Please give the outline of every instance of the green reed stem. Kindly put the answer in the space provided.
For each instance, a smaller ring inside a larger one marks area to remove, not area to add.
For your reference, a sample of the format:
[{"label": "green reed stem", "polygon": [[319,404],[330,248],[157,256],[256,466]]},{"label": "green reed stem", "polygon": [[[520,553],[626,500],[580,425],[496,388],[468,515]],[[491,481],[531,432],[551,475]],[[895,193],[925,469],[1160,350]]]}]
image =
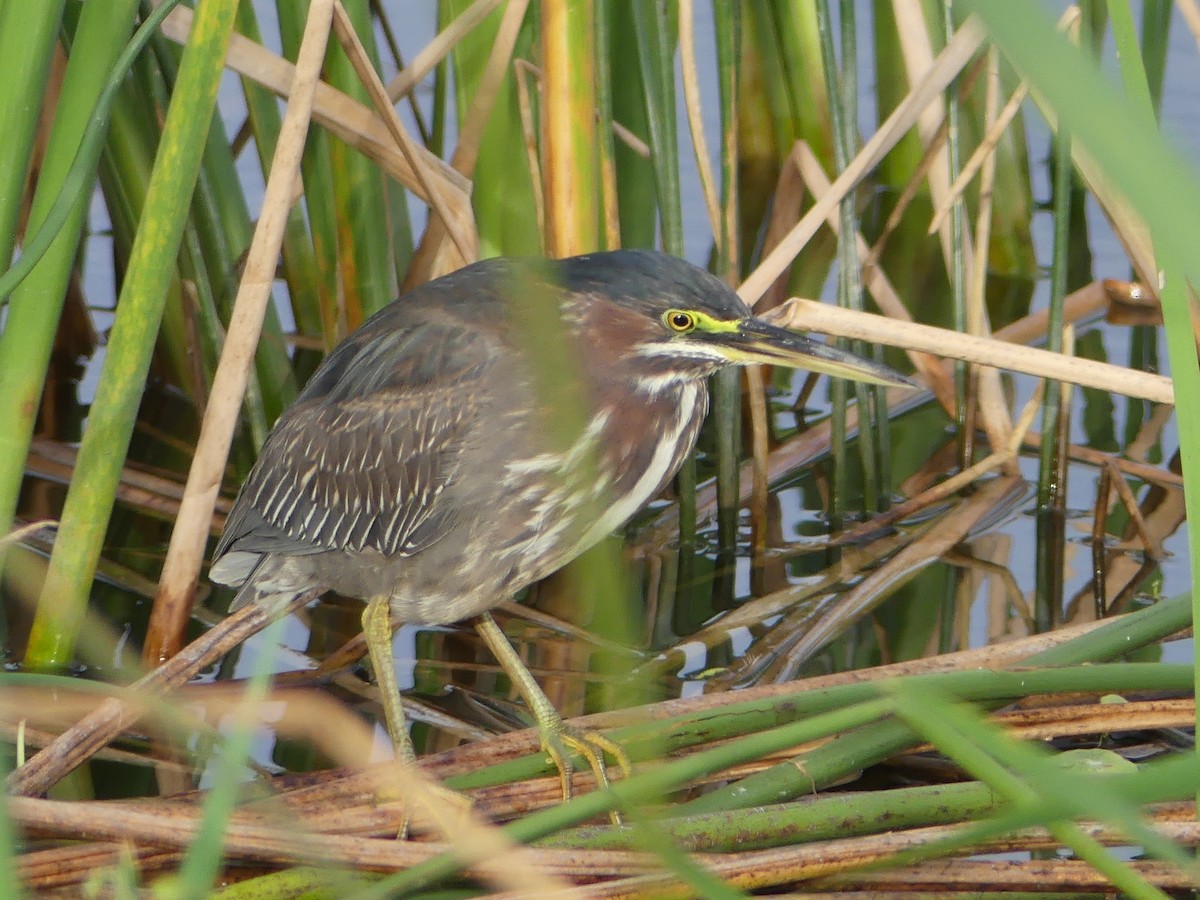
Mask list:
[{"label": "green reed stem", "polygon": [[[950,215],[951,251],[950,270],[948,274],[952,296],[953,326],[956,331],[966,332],[967,324],[965,259],[963,253],[966,230],[966,207],[961,195],[954,200]],[[956,398],[956,423],[959,429],[960,449],[960,467],[965,468],[972,464],[970,457],[974,436],[968,433],[968,404],[972,402],[968,394],[968,368],[964,362],[955,361]],[[960,105],[958,99],[958,84],[957,80],[946,89],[944,101],[947,109],[947,141],[948,179],[952,184],[961,170],[960,125]],[[953,37],[954,24],[951,8],[951,0],[943,0],[941,14],[945,42]]]},{"label": "green reed stem", "polygon": [[[329,143],[330,166],[337,240],[337,259],[341,278],[342,300],[351,329],[395,298],[398,288],[391,256],[390,237],[381,224],[388,221],[385,178],[374,162],[340,139],[335,138]],[[326,76],[331,85],[364,104],[371,106],[366,90],[341,46],[331,42],[326,61]],[[345,0],[343,4],[357,34],[377,71],[378,65],[374,29],[367,0]]]},{"label": "green reed stem", "polygon": [[[833,139],[834,161],[836,172],[840,173],[848,163],[844,124],[845,114],[843,108],[846,97],[841,89],[832,31],[831,0],[822,0],[817,8],[821,58]],[[848,394],[846,381],[833,378],[830,382],[831,406],[831,432],[833,472],[830,514],[834,532],[840,529],[846,507],[848,487],[846,413]],[[850,306],[852,273],[858,273],[857,252],[853,235],[857,234],[856,223],[849,231],[846,223],[855,223],[854,196],[852,191],[842,199],[840,206],[840,225],[838,241],[839,277],[838,304]],[[838,344],[844,347],[846,342],[838,339]],[[867,433],[865,428],[860,434],[860,439]]]},{"label": "green reed stem", "polygon": [[[635,0],[632,6],[639,67],[642,75],[647,119],[659,212],[662,247],[669,254],[681,257],[685,254],[683,235],[681,193],[678,158],[679,141],[676,114],[676,95],[674,75],[674,24],[665,5],[647,0]],[[693,586],[696,533],[696,493],[697,479],[695,459],[693,454],[685,461],[676,478],[680,510],[680,566],[677,597],[684,597]]]},{"label": "green reed stem", "polygon": [[[89,5],[81,10],[81,21],[64,77],[53,128],[42,161],[37,189],[25,231],[45,245],[36,268],[31,254],[24,281],[10,270],[4,276],[0,299],[13,290],[0,341],[0,420],[6,424],[0,431],[0,532],[6,532],[15,512],[29,448],[64,299],[95,178],[98,149],[114,89],[105,83],[124,45],[136,8],[135,0],[105,5]],[[104,105],[104,114],[98,119],[92,114],[96,105]],[[65,189],[73,174],[78,183],[69,194]],[[14,151],[5,140],[0,154]],[[8,260],[12,244],[0,259]],[[13,90],[21,79],[11,79]],[[7,39],[0,33],[0,45]]]},{"label": "green reed stem", "polygon": [[[695,852],[741,852],[939,824],[951,824],[981,817],[998,809],[1001,803],[992,790],[978,781],[869,791],[856,791],[813,796],[800,801],[760,808],[656,819],[655,827],[682,846]],[[537,842],[540,847],[621,850],[638,850],[636,830],[628,827],[585,826],[554,834]]]},{"label": "green reed stem", "polygon": [[[858,66],[856,5],[854,0],[841,0],[839,17],[841,58],[840,108],[835,104],[834,134],[841,137],[835,142],[839,171],[848,166],[858,145]],[[885,490],[878,465],[881,446],[886,441],[887,423],[876,415],[870,397],[883,395],[860,382],[854,382],[855,401],[861,418],[858,446],[863,472],[864,508],[877,511],[883,508],[881,489]],[[860,312],[865,308],[860,266],[857,253],[857,236],[859,229],[856,192],[849,192],[840,205],[839,252],[841,259],[840,271],[845,276],[845,296],[842,304]],[[850,348],[861,355],[868,352],[863,342],[854,342]]]},{"label": "green reed stem", "polygon": [[[721,750],[673,761],[615,783],[608,789],[581,796],[559,806],[532,814],[507,826],[505,830],[509,837],[520,842],[528,842],[604,813],[610,808],[637,810],[648,797],[660,797],[710,770],[718,753],[723,758],[754,758],[794,745],[797,740],[811,740],[874,721],[887,712],[888,703],[877,700],[815,716],[809,720],[748,737]],[[454,873],[463,863],[452,850],[382,881],[376,886],[380,892],[368,896],[403,896],[405,892],[426,886]]]},{"label": "green reed stem", "polygon": [[1144,72],[1152,108],[1157,116],[1161,111],[1162,95],[1168,54],[1171,22],[1174,5],[1168,0],[1144,0],[1142,7],[1141,52]]},{"label": "green reed stem", "polygon": [[[321,291],[325,284],[319,270],[302,204],[297,204],[290,210],[282,247],[282,274],[287,286],[292,312],[298,334],[320,340],[323,336],[321,312],[323,304]],[[281,122],[281,116],[277,100],[269,91],[243,77],[242,87],[248,114],[248,120],[264,179],[267,175],[276,149]],[[253,3],[241,3],[238,9],[237,29],[239,33],[255,41],[261,40]],[[292,358],[296,380],[303,384],[319,362],[320,356],[310,350],[298,349]],[[329,305],[337,304],[334,298],[328,300]]]},{"label": "green reed stem", "polygon": [[146,379],[166,296],[198,171],[236,11],[237,0],[213,0],[199,7],[180,68],[175,97],[169,109],[143,215],[131,253],[95,400],[92,406],[28,645],[26,663],[33,668],[61,667],[70,660],[79,631]]},{"label": "green reed stem", "polygon": [[[737,166],[738,162],[737,107],[739,64],[738,58],[741,44],[741,7],[737,4],[715,4],[713,10],[721,128],[720,163],[720,217],[716,234],[716,272],[729,283],[736,284],[740,275],[737,221],[738,199]],[[741,380],[744,374],[739,370],[727,370],[717,374],[713,381],[714,405],[714,425],[716,437],[716,481],[718,504],[718,540],[720,548],[731,557],[736,551],[740,497],[741,417]]]},{"label": "green reed stem", "polygon": [[[675,807],[674,815],[689,815],[747,808],[763,804],[786,802],[831,785],[859,769],[873,765],[919,742],[920,738],[905,724],[892,720],[884,720],[864,728],[841,734],[837,740]],[[1191,674],[1190,667],[1172,667],[1170,672],[1163,668],[1157,673],[1128,671],[1128,664],[1067,669],[1044,668],[1017,673],[999,672],[955,673],[944,681],[934,680],[924,683],[921,676],[914,676],[913,689],[941,690],[961,700],[996,706],[1036,692],[1021,682],[1028,673],[1048,692],[1069,692],[1072,686],[1089,691],[1107,677],[1125,683],[1147,677],[1163,689],[1168,682],[1187,683]],[[865,698],[848,694],[842,699],[847,703],[863,703]],[[865,695],[877,695],[878,684]],[[1103,676],[1092,670],[1101,669],[1107,670]],[[1124,686],[1116,691],[1132,689]]]},{"label": "green reed stem", "polygon": [[612,250],[622,247],[618,207],[616,147],[613,129],[613,89],[611,15],[609,0],[596,0],[594,20],[595,99],[597,108],[596,137],[597,160],[600,176],[601,223],[602,248]]},{"label": "green reed stem", "polygon": [[[811,792],[854,770],[869,765],[919,740],[909,725],[885,717],[891,703],[877,698],[891,684],[867,683],[822,691],[820,700],[802,692],[794,700],[806,709],[803,719],[742,737],[719,746],[642,771],[606,789],[520,819],[506,829],[514,839],[530,842],[618,807],[635,812],[649,798],[663,796],[695,779],[795,744],[834,734],[840,736],[797,760],[785,763],[675,808],[682,816],[777,803]],[[916,695],[935,688],[958,698],[999,702],[1035,693],[1103,690],[1104,683],[1118,690],[1177,688],[1190,682],[1190,667],[1125,664],[1011,672],[983,671],[906,678],[899,681]],[[1136,632],[1140,639],[1173,632],[1186,615],[1187,605],[1179,602],[1124,617],[1122,621],[1085,637],[1090,650],[1127,651]],[[454,873],[461,863],[451,852],[380,884],[392,891],[413,889]],[[1083,639],[1041,656],[1049,658],[1070,658],[1083,652]],[[740,719],[745,711],[731,708],[712,713]],[[462,778],[447,783],[464,788]],[[612,738],[622,740],[621,731],[613,731]]]},{"label": "green reed stem", "polygon": [[644,0],[634,2],[634,21],[640,67],[644,85],[651,151],[655,172],[663,250],[681,258],[684,254],[681,195],[678,159],[678,129],[676,117],[676,95],[674,77],[674,28],[664,5]]},{"label": "green reed stem", "polygon": [[[348,332],[346,313],[341,302],[338,227],[336,203],[331,168],[330,146],[334,139],[324,128],[312,128],[309,133],[302,156],[301,173],[304,186],[304,206],[311,234],[315,278],[310,286],[316,297],[317,309],[315,316],[310,312],[296,321],[308,323],[310,316],[318,320],[317,332],[327,352]],[[284,56],[292,60],[296,58],[304,31],[308,3],[277,0],[276,7]]]},{"label": "green reed stem", "polygon": [[[7,791],[0,790],[0,871],[16,872],[16,860],[19,849],[18,837],[7,812],[8,798]],[[0,751],[0,778],[6,781],[16,762],[10,746],[4,746]],[[9,878],[7,897],[17,900],[25,896],[22,886],[15,878]]]},{"label": "green reed stem", "polygon": [[[1195,496],[1200,489],[1200,424],[1196,420],[1200,412],[1200,375],[1191,327],[1190,309],[1195,301],[1187,283],[1200,284],[1200,272],[1187,272],[1181,260],[1193,257],[1178,255],[1179,250],[1164,246],[1177,225],[1173,220],[1148,217],[1162,274],[1161,297],[1167,341],[1176,393],[1176,416],[1185,481],[1185,505],[1190,521],[1200,521],[1200,499]],[[1139,119],[1139,127],[1148,135],[1158,135],[1153,95],[1142,60],[1130,9],[1126,5],[1110,0],[1108,8],[1119,53],[1120,69],[1131,113]],[[1200,529],[1188,529],[1193,601],[1193,624],[1200,616]],[[1195,648],[1196,659],[1200,664],[1200,643]],[[1195,689],[1200,691],[1200,677],[1198,673]],[[1193,180],[1192,188],[1200,189]],[[1196,723],[1200,725],[1199,709]]]},{"label": "green reed stem", "polygon": [[[14,248],[35,130],[47,86],[47,80],[65,0],[45,0],[37,3],[6,3],[0,7],[0,54],[7,76],[0,85],[0,133],[5,137],[0,143],[0,264],[8,264]],[[0,303],[8,291],[0,289]]]},{"label": "green reed stem", "polygon": [[[867,682],[797,692],[788,696],[746,701],[610,730],[608,736],[624,745],[635,762],[718,740],[736,744],[750,735],[877,698],[877,683]],[[1027,694],[1080,691],[1108,693],[1138,690],[1182,690],[1190,683],[1191,666],[1151,664],[1092,664],[1066,668],[972,671],[903,678],[967,701],[988,702],[1014,699]],[[713,812],[764,802],[785,802],[803,791],[828,785],[857,768],[882,758],[873,755],[882,747],[891,749],[899,734],[843,736],[833,745],[804,754],[798,771],[795,760],[746,778],[727,789],[713,792],[676,808],[678,815]],[[471,789],[532,777],[553,769],[543,756],[535,754],[447,779],[449,787]],[[1129,630],[1113,633],[1130,635],[1129,644],[1138,645],[1163,636],[1156,623],[1178,621],[1185,613],[1187,604],[1177,597],[1171,609],[1151,617],[1123,622]],[[1113,657],[1112,647],[1102,646],[1090,653],[1074,647],[1082,659]]]},{"label": "green reed stem", "polygon": [[[1068,810],[1072,798],[1098,798],[1100,803],[1083,802],[1089,806],[1117,806],[1118,818],[1102,815],[1095,817],[1129,831],[1133,840],[1163,852],[1169,860],[1186,865],[1182,850],[1170,847],[1170,843],[1137,822],[1136,810],[1126,804],[1112,803],[1096,780],[1051,764],[1047,751],[1038,744],[1018,742],[970,709],[927,690],[918,696],[903,686],[895,691],[898,713],[911,726],[972,775],[989,785],[1000,797],[1017,807],[1035,804],[1040,797],[1055,796],[1059,799],[1058,810]],[[1159,897],[1159,892],[1110,854],[1099,842],[1070,821],[1071,814],[1054,812],[1041,823],[1064,845],[1132,897]],[[1052,768],[1052,780],[1041,773]]]},{"label": "green reed stem", "polygon": [[[1060,417],[1066,414],[1062,407],[1061,382],[1046,380],[1044,389],[1042,415],[1042,440],[1040,449],[1037,500],[1035,564],[1036,580],[1034,617],[1039,630],[1048,630],[1054,626],[1063,588],[1063,503],[1067,485],[1058,483],[1059,429]],[[1053,204],[1054,226],[1053,259],[1051,270],[1047,349],[1060,353],[1063,345],[1063,303],[1066,291],[1070,246],[1071,185],[1073,173],[1070,134],[1060,128],[1054,140],[1053,175]]]}]

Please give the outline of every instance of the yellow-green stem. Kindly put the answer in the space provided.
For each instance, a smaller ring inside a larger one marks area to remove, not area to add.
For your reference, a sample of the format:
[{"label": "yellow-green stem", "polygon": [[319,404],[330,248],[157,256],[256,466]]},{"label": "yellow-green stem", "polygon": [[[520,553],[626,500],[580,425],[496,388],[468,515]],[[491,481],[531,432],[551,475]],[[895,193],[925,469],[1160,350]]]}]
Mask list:
[{"label": "yellow-green stem", "polygon": [[70,660],[82,621],[146,378],[169,282],[197,175],[238,0],[211,0],[199,8],[181,64],[174,100],[168,111],[143,216],[130,257],[96,397],[92,407],[29,642],[25,663],[36,668],[61,667]]}]

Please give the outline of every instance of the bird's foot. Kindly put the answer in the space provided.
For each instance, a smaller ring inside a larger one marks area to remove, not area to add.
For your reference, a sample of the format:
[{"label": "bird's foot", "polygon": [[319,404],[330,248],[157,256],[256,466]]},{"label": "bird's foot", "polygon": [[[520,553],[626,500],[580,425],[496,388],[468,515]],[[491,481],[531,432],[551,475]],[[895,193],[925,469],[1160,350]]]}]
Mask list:
[{"label": "bird's foot", "polygon": [[[632,774],[632,766],[628,754],[621,745],[599,732],[568,725],[556,713],[551,721],[542,721],[539,725],[542,746],[559,772],[563,801],[570,800],[572,793],[572,776],[574,769],[571,753],[576,753],[586,760],[594,775],[599,789],[607,788],[610,784],[605,754],[613,758],[625,778]],[[619,812],[613,809],[610,813],[610,819],[614,825],[623,824]]]},{"label": "bird's foot", "polygon": [[[477,617],[475,628],[511,679],[533,714],[537,724],[543,748],[559,771],[564,802],[571,798],[572,753],[578,753],[588,762],[600,788],[609,787],[609,780],[605,760],[606,753],[614,758],[626,777],[633,772],[627,752],[617,743],[598,732],[568,725],[542,690],[490,614],[485,612]],[[609,814],[614,824],[621,824],[619,814],[615,810]]]}]

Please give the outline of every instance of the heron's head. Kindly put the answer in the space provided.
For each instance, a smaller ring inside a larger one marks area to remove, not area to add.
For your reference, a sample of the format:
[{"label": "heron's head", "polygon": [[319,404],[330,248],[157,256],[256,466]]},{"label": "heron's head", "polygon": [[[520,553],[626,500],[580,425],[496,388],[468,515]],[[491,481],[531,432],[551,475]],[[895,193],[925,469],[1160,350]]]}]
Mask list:
[{"label": "heron's head", "polygon": [[768,323],[755,316],[737,294],[714,276],[680,259],[655,252],[623,250],[562,259],[562,284],[567,290],[567,315],[575,321],[589,343],[600,342],[621,362],[627,376],[643,380],[651,390],[678,381],[700,379],[730,365],[765,364],[792,367],[875,384],[910,385],[911,381],[888,367]]}]

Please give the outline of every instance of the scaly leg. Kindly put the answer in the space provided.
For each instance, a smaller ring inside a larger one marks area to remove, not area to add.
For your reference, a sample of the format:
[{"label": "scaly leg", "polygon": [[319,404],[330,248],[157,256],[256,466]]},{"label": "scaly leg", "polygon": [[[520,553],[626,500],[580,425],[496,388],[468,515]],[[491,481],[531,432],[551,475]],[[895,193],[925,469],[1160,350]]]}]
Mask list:
[{"label": "scaly leg", "polygon": [[[392,633],[389,598],[385,596],[375,596],[367,604],[362,615],[362,626],[384,713],[386,729],[392,742],[396,759],[405,763],[415,763],[416,756],[413,744],[406,728],[401,695],[399,690],[392,647]],[[404,818],[398,830],[397,837],[403,839],[407,836],[410,813],[406,810]],[[391,794],[392,789],[381,790],[381,795]]]},{"label": "scaly leg", "polygon": [[[568,800],[571,796],[571,776],[573,768],[568,748],[578,753],[586,759],[601,787],[607,787],[609,783],[604,757],[605,752],[611,755],[627,777],[632,771],[628,755],[620,745],[600,733],[567,725],[537,683],[490,614],[486,612],[477,617],[475,625],[477,631],[513,682],[535,716],[541,736],[542,746],[559,770],[563,799]],[[614,822],[620,821],[614,812]]]},{"label": "scaly leg", "polygon": [[362,625],[385,716],[386,727],[397,757],[409,763],[416,762],[416,753],[406,727],[401,695],[399,690],[392,650],[392,635],[390,602],[388,596],[376,596],[369,601],[362,615]]},{"label": "scaly leg", "polygon": [[[362,625],[384,712],[386,726],[397,760],[406,765],[416,763],[416,753],[410,736],[405,726],[405,719],[392,650],[392,637],[390,601],[387,596],[377,596],[370,600],[363,612]],[[428,783],[427,788],[438,801],[465,814],[471,807],[470,798],[435,783]],[[402,839],[408,835],[408,813],[396,835]]]}]

